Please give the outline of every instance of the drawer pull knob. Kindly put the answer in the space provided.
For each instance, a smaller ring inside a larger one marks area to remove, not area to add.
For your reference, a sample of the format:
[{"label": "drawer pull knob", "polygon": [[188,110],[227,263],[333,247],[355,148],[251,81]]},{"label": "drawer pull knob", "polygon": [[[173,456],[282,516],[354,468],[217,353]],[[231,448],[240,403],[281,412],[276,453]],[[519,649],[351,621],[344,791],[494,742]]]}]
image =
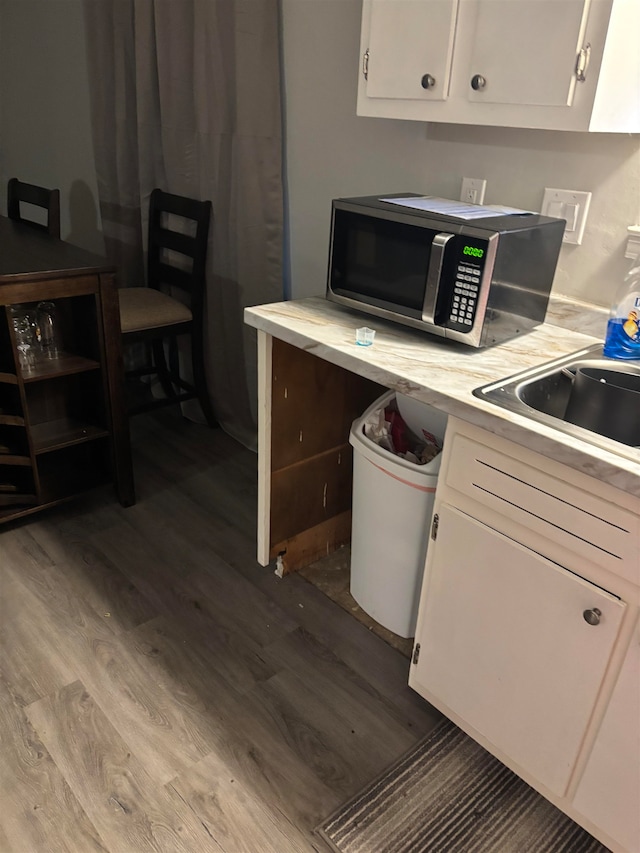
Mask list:
[{"label": "drawer pull knob", "polygon": [[426,89],[426,90],[434,88],[436,84],[435,78],[430,74],[425,74],[421,79],[421,84],[422,88]]},{"label": "drawer pull knob", "polygon": [[601,611],[597,608],[591,608],[593,609],[588,609],[583,612],[583,617],[588,624],[594,626],[598,625],[600,623],[601,615]]},{"label": "drawer pull knob", "polygon": [[485,89],[486,84],[486,80],[481,74],[475,74],[471,79],[471,87],[476,91]]}]

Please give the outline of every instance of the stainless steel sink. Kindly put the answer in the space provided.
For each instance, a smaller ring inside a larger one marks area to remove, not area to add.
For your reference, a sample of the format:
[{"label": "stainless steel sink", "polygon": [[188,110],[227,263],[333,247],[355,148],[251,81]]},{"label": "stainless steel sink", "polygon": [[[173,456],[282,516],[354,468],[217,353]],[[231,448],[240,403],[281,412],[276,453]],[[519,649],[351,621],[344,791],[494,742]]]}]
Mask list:
[{"label": "stainless steel sink", "polygon": [[474,390],[475,396],[535,421],[552,427],[567,434],[636,462],[640,462],[640,448],[629,446],[568,422],[564,418],[572,386],[572,374],[580,367],[597,367],[640,375],[640,361],[625,362],[603,357],[602,345],[596,345]]}]

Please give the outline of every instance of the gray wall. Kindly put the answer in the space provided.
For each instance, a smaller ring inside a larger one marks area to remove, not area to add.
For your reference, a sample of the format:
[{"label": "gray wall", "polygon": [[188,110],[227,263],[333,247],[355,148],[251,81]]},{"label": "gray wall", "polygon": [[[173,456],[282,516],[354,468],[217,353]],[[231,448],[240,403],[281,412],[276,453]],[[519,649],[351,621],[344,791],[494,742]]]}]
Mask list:
[{"label": "gray wall", "polygon": [[[412,191],[457,197],[463,175],[488,179],[486,201],[539,210],[545,186],[593,191],[593,200],[582,247],[563,245],[554,290],[607,306],[630,263],[624,259],[627,226],[640,222],[640,137],[499,129],[360,118],[355,115],[361,0],[283,0],[283,12],[292,296],[299,297],[324,293],[330,204],[334,196]],[[89,118],[89,100],[81,0],[0,0],[0,188],[11,175],[62,189],[62,236],[86,248],[101,251]],[[0,191],[0,210],[4,210],[5,192]]]},{"label": "gray wall", "polygon": [[14,176],[26,181],[49,187],[59,187],[61,194],[61,230],[63,238],[90,251],[104,252],[104,245],[100,231],[89,116],[89,97],[81,0],[0,0],[0,205],[0,211],[6,212],[6,180]]},{"label": "gray wall", "polygon": [[290,203],[292,295],[300,297],[324,293],[331,197],[410,191],[458,198],[462,176],[485,178],[488,183],[485,201],[539,211],[545,186],[590,191],[594,194],[582,246],[563,245],[553,291],[608,306],[630,263],[624,256],[628,226],[640,222],[640,136],[582,134],[434,124],[357,117],[355,113],[357,78],[359,71],[360,0],[283,0],[283,10],[289,194]]}]

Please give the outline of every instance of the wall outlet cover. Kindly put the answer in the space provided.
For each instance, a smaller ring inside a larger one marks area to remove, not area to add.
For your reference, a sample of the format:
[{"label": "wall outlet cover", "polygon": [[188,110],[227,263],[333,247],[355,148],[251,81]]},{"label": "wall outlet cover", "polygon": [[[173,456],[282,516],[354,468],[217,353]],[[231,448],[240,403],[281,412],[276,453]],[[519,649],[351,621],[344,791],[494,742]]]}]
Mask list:
[{"label": "wall outlet cover", "polygon": [[483,179],[468,178],[464,177],[462,181],[460,200],[472,204],[483,204],[487,181]]}]

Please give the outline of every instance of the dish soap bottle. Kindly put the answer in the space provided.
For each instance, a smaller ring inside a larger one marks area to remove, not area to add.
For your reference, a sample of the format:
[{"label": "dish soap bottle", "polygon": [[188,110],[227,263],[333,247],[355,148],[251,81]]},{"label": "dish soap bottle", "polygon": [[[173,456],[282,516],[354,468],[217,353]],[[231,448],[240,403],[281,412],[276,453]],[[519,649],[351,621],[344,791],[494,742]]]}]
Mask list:
[{"label": "dish soap bottle", "polygon": [[604,356],[617,359],[640,359],[640,259],[637,258],[633,267],[625,277],[624,284],[617,296],[612,306],[608,323],[603,351]]}]

